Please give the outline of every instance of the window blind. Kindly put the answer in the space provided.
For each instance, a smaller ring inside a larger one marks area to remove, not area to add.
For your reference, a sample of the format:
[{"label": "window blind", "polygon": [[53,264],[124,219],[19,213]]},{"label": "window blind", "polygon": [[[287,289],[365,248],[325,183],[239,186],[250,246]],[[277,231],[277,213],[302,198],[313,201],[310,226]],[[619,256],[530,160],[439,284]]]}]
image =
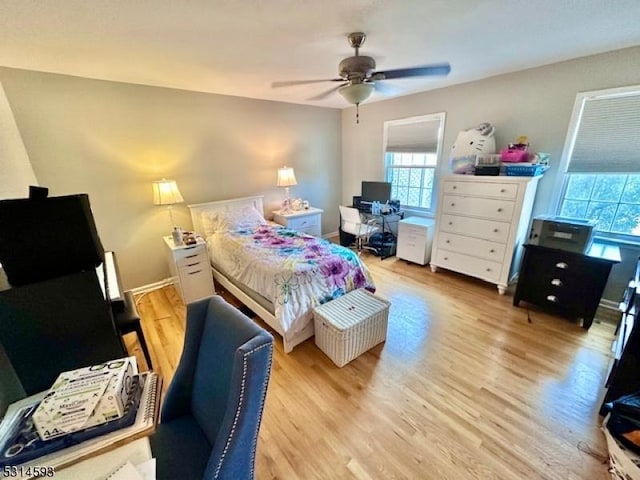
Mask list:
[{"label": "window blind", "polygon": [[635,173],[640,172],[640,92],[631,95],[603,98],[586,99],[584,104],[579,126],[568,166],[568,173]]},{"label": "window blind", "polygon": [[440,124],[439,120],[435,121],[431,120],[401,124],[389,125],[387,128],[387,137],[386,152],[393,153],[436,153],[438,144],[438,132]]}]

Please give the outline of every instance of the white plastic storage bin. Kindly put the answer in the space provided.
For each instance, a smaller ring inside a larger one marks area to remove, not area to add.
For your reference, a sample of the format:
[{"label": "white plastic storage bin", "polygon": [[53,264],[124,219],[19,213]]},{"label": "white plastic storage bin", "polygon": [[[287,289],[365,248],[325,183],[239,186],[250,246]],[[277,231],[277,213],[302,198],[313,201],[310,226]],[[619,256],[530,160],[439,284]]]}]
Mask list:
[{"label": "white plastic storage bin", "polygon": [[350,292],[343,296],[315,308],[313,312],[315,333],[315,344],[340,368],[368,350],[386,339],[390,302],[376,296],[363,289],[359,289]]}]

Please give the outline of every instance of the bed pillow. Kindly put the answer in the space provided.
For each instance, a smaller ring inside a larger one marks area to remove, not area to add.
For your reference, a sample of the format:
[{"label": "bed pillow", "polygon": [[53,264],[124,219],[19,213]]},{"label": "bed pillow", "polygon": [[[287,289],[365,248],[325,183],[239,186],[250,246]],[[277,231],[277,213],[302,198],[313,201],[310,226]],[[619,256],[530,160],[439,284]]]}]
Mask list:
[{"label": "bed pillow", "polygon": [[202,223],[205,236],[221,231],[234,230],[244,228],[252,228],[258,225],[262,225],[267,223],[261,213],[256,210],[254,206],[246,206],[222,211],[206,212],[202,213]]}]

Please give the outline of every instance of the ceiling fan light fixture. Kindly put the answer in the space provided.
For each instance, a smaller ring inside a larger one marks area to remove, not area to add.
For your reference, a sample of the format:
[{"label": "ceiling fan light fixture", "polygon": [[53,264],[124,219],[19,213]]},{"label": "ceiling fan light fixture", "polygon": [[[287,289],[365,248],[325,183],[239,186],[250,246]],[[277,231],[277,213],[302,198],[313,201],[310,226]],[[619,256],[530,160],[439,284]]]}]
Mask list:
[{"label": "ceiling fan light fixture", "polygon": [[357,105],[368,99],[374,90],[374,83],[356,83],[354,84],[346,85],[338,89],[338,91],[345,99],[348,103]]}]

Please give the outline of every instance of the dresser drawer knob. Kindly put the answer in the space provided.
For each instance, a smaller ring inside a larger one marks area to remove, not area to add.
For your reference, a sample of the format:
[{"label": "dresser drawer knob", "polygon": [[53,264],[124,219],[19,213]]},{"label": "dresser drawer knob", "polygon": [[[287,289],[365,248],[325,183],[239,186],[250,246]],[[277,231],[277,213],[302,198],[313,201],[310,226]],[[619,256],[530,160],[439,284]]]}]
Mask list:
[{"label": "dresser drawer knob", "polygon": [[450,242],[450,240],[446,240],[445,243],[449,244]]},{"label": "dresser drawer knob", "polygon": [[568,268],[568,264],[564,262],[558,262],[555,266],[560,269],[564,269],[563,270]]},{"label": "dresser drawer knob", "polygon": [[561,286],[563,286],[563,282],[560,279],[554,278],[551,282],[552,285],[560,287]]},{"label": "dresser drawer knob", "polygon": [[495,233],[496,233],[500,230],[498,228],[494,228],[493,231]]},{"label": "dresser drawer knob", "polygon": [[448,257],[444,257],[444,260],[447,261],[448,259]]},{"label": "dresser drawer knob", "polygon": [[489,252],[491,253],[495,253],[495,249],[490,249]]},{"label": "dresser drawer knob", "polygon": [[455,184],[452,188],[453,190],[457,189],[457,187]]},{"label": "dresser drawer knob", "polygon": [[448,224],[449,225],[453,225],[453,222],[449,221]]},{"label": "dresser drawer knob", "polygon": [[192,275],[202,272],[202,270],[198,270],[193,272],[188,272],[189,275]]},{"label": "dresser drawer knob", "polygon": [[452,202],[451,205],[453,208],[455,205],[455,203]]},{"label": "dresser drawer knob", "polygon": [[505,193],[506,191],[506,189],[502,188],[501,190],[500,188],[500,193]]},{"label": "dresser drawer knob", "polygon": [[545,298],[549,301],[554,303],[558,301],[558,298],[554,295],[549,295]]},{"label": "dresser drawer knob", "polygon": [[498,208],[497,210],[498,212],[502,212],[504,210],[502,208]]},{"label": "dresser drawer knob", "polygon": [[493,270],[490,268],[486,268],[487,273],[488,272],[491,272]]}]

